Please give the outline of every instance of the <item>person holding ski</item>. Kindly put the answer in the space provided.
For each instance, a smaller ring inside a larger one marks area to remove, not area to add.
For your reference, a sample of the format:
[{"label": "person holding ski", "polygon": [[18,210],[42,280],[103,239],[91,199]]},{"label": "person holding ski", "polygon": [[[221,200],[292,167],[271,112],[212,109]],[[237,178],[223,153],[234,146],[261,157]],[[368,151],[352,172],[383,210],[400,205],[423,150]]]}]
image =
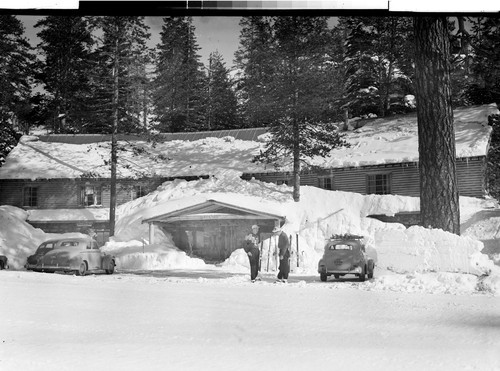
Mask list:
[{"label": "person holding ski", "polygon": [[260,280],[258,276],[260,257],[260,253],[259,246],[260,242],[259,225],[252,225],[252,233],[246,236],[245,239],[244,249],[247,254],[249,258],[250,268],[250,277],[252,282],[255,282],[255,280]]},{"label": "person holding ski", "polygon": [[290,264],[289,260],[290,256],[290,242],[288,237],[284,231],[279,227],[275,227],[272,231],[273,235],[278,236],[278,243],[279,265],[279,271],[277,277],[277,282],[282,282],[286,284],[290,270]]}]

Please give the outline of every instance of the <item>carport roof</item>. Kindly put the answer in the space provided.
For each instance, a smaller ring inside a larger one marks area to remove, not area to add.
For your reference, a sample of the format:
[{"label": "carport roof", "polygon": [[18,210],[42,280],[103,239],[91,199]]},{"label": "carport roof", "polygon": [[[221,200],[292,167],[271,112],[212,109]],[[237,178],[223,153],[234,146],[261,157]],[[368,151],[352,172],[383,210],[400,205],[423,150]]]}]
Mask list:
[{"label": "carport roof", "polygon": [[174,205],[161,205],[164,207],[158,208],[156,214],[153,210],[149,213],[151,216],[143,219],[141,223],[156,223],[160,222],[167,223],[180,221],[199,220],[255,219],[270,220],[268,219],[278,220],[281,222],[285,221],[285,216],[260,208],[256,209],[228,203],[212,199],[195,202],[187,202],[187,206],[175,207]]}]

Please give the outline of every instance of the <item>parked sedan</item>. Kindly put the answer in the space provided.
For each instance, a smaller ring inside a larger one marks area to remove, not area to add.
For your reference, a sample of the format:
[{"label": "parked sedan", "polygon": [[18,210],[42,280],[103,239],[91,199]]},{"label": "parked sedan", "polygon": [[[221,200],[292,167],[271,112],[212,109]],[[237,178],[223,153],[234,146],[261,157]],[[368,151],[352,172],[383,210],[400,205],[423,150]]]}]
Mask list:
[{"label": "parked sedan", "polygon": [[329,239],[325,245],[323,257],[318,264],[318,271],[321,281],[326,281],[328,276],[333,275],[336,279],[347,274],[352,274],[358,277],[360,281],[364,281],[367,275],[369,279],[373,278],[374,269],[375,265],[374,260],[367,256],[365,250],[365,246],[361,241],[364,236],[348,235],[336,235]]},{"label": "parked sedan", "polygon": [[38,247],[34,255],[29,256],[26,263],[25,268],[29,270],[45,272],[53,272],[58,271],[69,272],[73,271],[82,276],[88,273],[102,273],[113,274],[115,267],[115,260],[114,256],[101,252],[97,243],[94,239],[88,238],[66,238],[46,241]]}]

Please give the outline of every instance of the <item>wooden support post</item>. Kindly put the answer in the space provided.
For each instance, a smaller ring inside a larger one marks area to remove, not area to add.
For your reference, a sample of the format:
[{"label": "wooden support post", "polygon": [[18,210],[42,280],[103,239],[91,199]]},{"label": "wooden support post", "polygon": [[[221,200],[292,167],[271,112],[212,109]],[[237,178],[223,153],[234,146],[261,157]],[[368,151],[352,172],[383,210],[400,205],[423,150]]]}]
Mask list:
[{"label": "wooden support post", "polygon": [[149,243],[150,245],[154,244],[154,235],[155,227],[154,223],[149,223]]}]

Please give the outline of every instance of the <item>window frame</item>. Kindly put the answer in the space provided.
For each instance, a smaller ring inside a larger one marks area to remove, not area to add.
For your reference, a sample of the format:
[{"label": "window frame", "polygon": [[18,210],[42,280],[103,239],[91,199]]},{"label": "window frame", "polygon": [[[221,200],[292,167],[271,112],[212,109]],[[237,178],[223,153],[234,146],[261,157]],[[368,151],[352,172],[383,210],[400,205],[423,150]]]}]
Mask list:
[{"label": "window frame", "polygon": [[[392,194],[392,172],[378,172],[376,173],[366,174],[366,193],[369,194],[385,195]],[[376,179],[379,177],[384,177],[381,179]]]},{"label": "window frame", "polygon": [[138,185],[133,185],[131,189],[131,200],[133,200],[143,197],[149,193],[146,186],[140,184]]},{"label": "window frame", "polygon": [[[85,184],[80,187],[80,192],[81,198],[80,202],[83,207],[101,207],[102,205],[102,185],[97,185]],[[92,205],[87,203],[88,198],[91,194],[92,196],[93,201]],[[86,192],[88,188],[92,188],[93,189],[93,193],[86,193]]]},{"label": "window frame", "polygon": [[[31,207],[35,208],[38,207],[39,201],[39,187],[37,186],[28,185],[23,187],[23,207]],[[31,194],[27,195],[27,190]]]},{"label": "window frame", "polygon": [[[318,175],[317,179],[318,181],[318,187],[322,189],[329,190],[334,190],[334,176],[332,175]],[[325,181],[328,180],[330,184],[330,188],[325,187]]]}]

